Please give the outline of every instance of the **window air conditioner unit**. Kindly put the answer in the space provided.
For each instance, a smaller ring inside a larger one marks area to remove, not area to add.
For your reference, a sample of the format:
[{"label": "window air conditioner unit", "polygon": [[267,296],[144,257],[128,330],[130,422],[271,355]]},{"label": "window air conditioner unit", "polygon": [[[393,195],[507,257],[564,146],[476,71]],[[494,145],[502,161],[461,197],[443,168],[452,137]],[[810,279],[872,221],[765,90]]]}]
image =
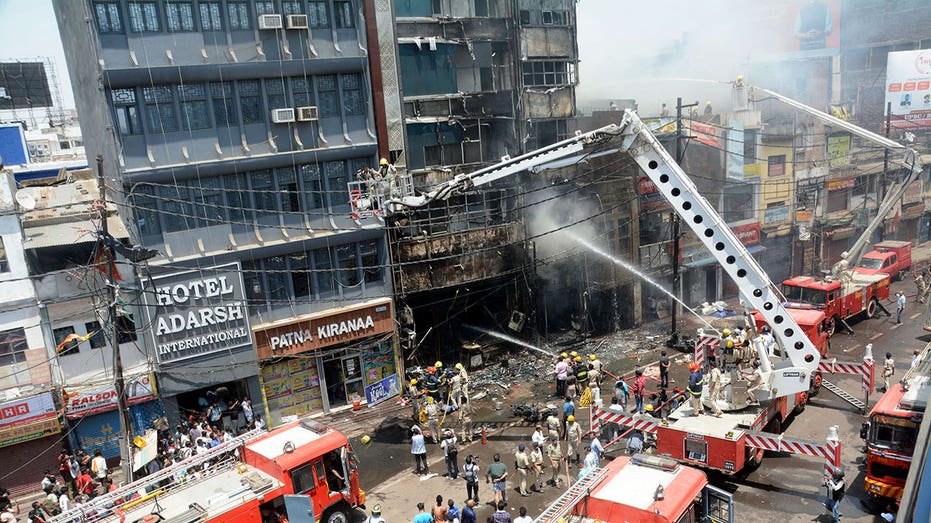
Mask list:
[{"label": "window air conditioner unit", "polygon": [[261,30],[265,30],[282,29],[282,19],[281,15],[275,14],[263,14],[258,16],[258,28]]},{"label": "window air conditioner unit", "polygon": [[301,14],[295,15],[287,15],[286,20],[286,25],[287,29],[308,29],[308,20],[307,15]]},{"label": "window air conditioner unit", "polygon": [[286,123],[295,122],[295,112],[293,108],[283,108],[281,109],[273,109],[271,112],[271,119],[273,123]]},{"label": "window air conditioner unit", "polygon": [[316,106],[304,106],[296,108],[297,116],[297,121],[313,121],[318,120],[318,114]]}]

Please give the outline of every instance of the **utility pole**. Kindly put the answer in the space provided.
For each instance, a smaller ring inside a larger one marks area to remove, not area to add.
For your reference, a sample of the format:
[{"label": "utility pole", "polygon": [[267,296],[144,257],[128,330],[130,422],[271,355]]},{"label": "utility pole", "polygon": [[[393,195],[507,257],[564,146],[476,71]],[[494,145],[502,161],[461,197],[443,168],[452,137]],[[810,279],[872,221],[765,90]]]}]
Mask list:
[{"label": "utility pole", "polygon": [[[672,261],[673,278],[672,283],[672,294],[679,296],[680,280],[679,268],[680,246],[680,220],[676,211],[671,213],[672,223],[672,240],[673,244]],[[677,164],[681,165],[683,159],[684,151],[682,145],[682,109],[698,106],[698,102],[686,105],[682,105],[682,98],[678,96],[676,107],[677,112],[676,121],[676,132],[675,155]],[[678,317],[678,304],[675,300],[671,300],[671,340],[672,344],[678,344],[678,339],[677,325]]]},{"label": "utility pole", "polygon": [[[877,189],[877,212],[880,204],[883,200],[886,180],[888,168],[889,152],[888,148],[884,148],[883,167],[883,174],[879,182]],[[888,101],[886,108],[886,113],[884,134],[887,139],[890,133],[891,119],[891,110],[892,104]],[[884,238],[884,234],[885,224],[882,224],[882,226],[878,227],[879,239],[881,242]]]},{"label": "utility pole", "polygon": [[108,321],[111,337],[111,343],[113,354],[114,383],[118,406],[120,425],[119,446],[124,482],[128,483],[133,480],[132,454],[130,449],[131,425],[126,401],[125,386],[119,342],[117,291],[115,279],[115,255],[113,243],[108,231],[107,197],[102,155],[97,155],[96,160],[98,172],[99,196],[99,209],[103,239],[103,246],[106,254],[104,258],[107,268],[107,279]]}]

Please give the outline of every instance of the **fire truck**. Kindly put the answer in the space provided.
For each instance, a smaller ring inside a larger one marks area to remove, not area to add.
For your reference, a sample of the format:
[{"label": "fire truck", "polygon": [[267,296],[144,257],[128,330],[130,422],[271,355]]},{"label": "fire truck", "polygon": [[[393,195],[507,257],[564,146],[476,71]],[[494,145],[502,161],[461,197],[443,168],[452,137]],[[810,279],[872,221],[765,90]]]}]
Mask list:
[{"label": "fire truck", "polygon": [[896,383],[885,392],[870,412],[869,419],[861,428],[861,437],[866,440],[866,471],[864,491],[876,501],[901,499],[916,443],[920,426],[931,394],[931,343],[919,355],[915,365]]},{"label": "fire truck", "polygon": [[[904,194],[909,185],[919,179],[922,169],[920,158],[916,151],[894,141],[822,112],[770,90],[753,88],[772,98],[824,121],[835,130],[844,130],[889,150],[902,152],[904,157],[899,161],[906,173],[889,188],[875,215],[855,242],[832,268],[830,276],[823,278],[804,276],[789,278],[782,283],[782,292],[786,299],[785,307],[822,310],[827,318],[827,334],[832,337],[839,325],[852,334],[848,320],[858,316],[874,317],[880,310],[888,314],[881,302],[889,299],[891,279],[900,277],[900,269],[890,269],[889,273],[865,270],[855,270],[851,265],[857,261],[870,242],[874,233]],[[910,264],[910,249],[908,259]]]},{"label": "fire truck", "polygon": [[673,460],[651,455],[637,454],[631,457],[625,456],[616,458],[602,468],[588,471],[535,519],[533,523],[554,523],[561,521],[568,523],[624,522],[688,522],[731,523],[735,521],[731,495],[710,485],[705,474],[700,470],[685,466]]},{"label": "fire truck", "polygon": [[[367,192],[364,184],[349,187],[360,194],[356,201],[372,207],[356,209],[360,214],[377,210],[384,219],[396,219],[454,195],[530,169],[546,169],[547,164],[568,157],[625,153],[630,156],[738,286],[748,310],[757,310],[763,321],[772,326],[780,357],[771,359],[760,338],[755,336],[752,343],[761,362],[762,385],[756,393],[761,405],[748,407],[745,401],[746,387],[735,371],[730,373],[721,407],[727,412],[721,417],[695,416],[685,404],[670,414],[666,420],[614,412],[596,407],[592,409],[592,428],[597,431],[603,423],[614,423],[651,433],[656,437],[658,453],[677,460],[733,474],[750,470],[759,464],[765,450],[786,451],[824,458],[828,474],[840,466],[840,444],[833,432],[824,444],[786,438],[778,434],[783,420],[803,407],[814,375],[821,369],[823,347],[817,346],[785,306],[786,299],[712,206],[700,193],[692,181],[634,112],[625,111],[619,123],[585,133],[471,173],[460,174],[423,195],[408,191],[406,183],[395,183],[395,192]],[[698,337],[702,348],[720,341],[716,333]],[[873,364],[850,365],[871,373]]]},{"label": "fire truck", "polygon": [[84,522],[107,521],[134,522],[167,521],[173,523],[215,522],[264,523],[284,517],[295,523],[349,523],[353,507],[364,506],[365,494],[359,487],[357,467],[347,437],[336,430],[307,419],[300,419],[268,432],[254,430],[110,492],[52,518],[51,522]]}]

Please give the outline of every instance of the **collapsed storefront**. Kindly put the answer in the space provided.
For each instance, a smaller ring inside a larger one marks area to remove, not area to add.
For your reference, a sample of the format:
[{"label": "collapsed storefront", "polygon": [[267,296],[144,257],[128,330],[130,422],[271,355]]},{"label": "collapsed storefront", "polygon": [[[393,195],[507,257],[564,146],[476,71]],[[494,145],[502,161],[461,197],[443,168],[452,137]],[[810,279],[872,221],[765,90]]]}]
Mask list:
[{"label": "collapsed storefront", "polygon": [[400,375],[391,299],[384,298],[301,317],[296,320],[262,326],[255,329],[256,350],[259,358],[262,389],[268,410],[269,426],[274,427],[302,415],[327,413],[337,408],[355,403],[373,405],[398,394],[400,387]]}]

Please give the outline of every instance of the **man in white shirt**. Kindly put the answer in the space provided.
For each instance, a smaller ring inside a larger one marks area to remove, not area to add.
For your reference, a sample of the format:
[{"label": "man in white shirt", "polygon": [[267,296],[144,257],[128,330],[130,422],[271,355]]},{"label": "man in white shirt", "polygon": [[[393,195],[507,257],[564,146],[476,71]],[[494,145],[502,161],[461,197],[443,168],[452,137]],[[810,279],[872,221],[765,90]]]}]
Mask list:
[{"label": "man in white shirt", "polygon": [[543,429],[541,424],[537,424],[531,438],[532,443],[536,443],[542,447],[546,439],[544,434]]},{"label": "man in white shirt", "polygon": [[102,455],[101,451],[99,449],[94,451],[94,457],[92,461],[91,466],[93,472],[96,479],[100,480],[106,478],[108,474],[107,465],[105,458]]}]

